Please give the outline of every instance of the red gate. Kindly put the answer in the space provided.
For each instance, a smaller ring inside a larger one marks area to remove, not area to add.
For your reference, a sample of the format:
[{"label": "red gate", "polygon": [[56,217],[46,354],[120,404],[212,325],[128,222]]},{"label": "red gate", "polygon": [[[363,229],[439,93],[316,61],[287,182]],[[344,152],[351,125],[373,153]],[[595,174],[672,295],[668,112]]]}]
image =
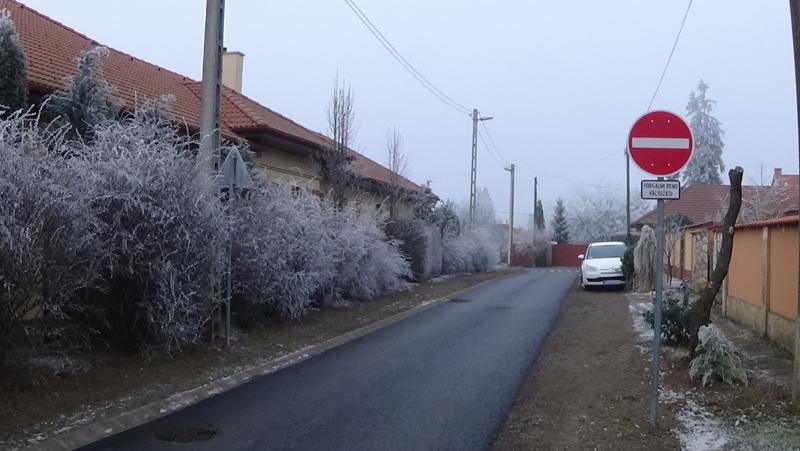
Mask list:
[{"label": "red gate", "polygon": [[577,258],[581,254],[585,254],[588,244],[557,244],[552,246],[552,266],[580,267],[581,261]]}]

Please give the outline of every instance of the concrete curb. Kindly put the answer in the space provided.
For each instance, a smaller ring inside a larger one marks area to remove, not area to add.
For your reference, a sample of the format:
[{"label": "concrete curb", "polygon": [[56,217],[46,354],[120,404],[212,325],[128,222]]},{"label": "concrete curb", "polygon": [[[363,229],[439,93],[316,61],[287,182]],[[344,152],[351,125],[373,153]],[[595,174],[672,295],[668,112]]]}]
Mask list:
[{"label": "concrete curb", "polygon": [[242,385],[257,377],[267,375],[296,364],[329,350],[350,342],[448,301],[464,293],[478,288],[488,283],[518,274],[522,271],[512,271],[507,274],[492,278],[463,289],[452,292],[440,298],[424,301],[418,306],[366,325],[344,334],[329,339],[315,345],[308,346],[280,357],[186,391],[172,395],[162,400],[151,403],[113,417],[100,419],[89,424],[21,449],[24,450],[70,450],[85,446],[115,434],[134,428]]}]

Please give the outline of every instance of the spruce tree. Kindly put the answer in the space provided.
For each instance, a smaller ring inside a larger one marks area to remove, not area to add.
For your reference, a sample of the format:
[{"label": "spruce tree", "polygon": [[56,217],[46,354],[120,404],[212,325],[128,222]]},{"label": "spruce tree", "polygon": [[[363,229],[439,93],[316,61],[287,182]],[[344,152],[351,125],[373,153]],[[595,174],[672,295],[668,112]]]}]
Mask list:
[{"label": "spruce tree", "polygon": [[694,139],[694,154],[682,174],[683,181],[687,184],[723,184],[720,175],[725,169],[722,159],[722,152],[725,145],[722,139],[724,132],[720,126],[720,122],[711,114],[712,108],[716,105],[716,101],[706,98],[706,91],[710,86],[701,80],[697,88],[697,93],[691,92],[687,108],[689,123]]},{"label": "spruce tree", "polygon": [[69,126],[71,135],[87,141],[92,141],[92,131],[96,125],[119,119],[118,118],[123,105],[121,101],[113,97],[115,89],[106,82],[102,73],[102,59],[107,56],[109,52],[107,48],[99,46],[81,53],[76,62],[78,73],[68,79],[65,88],[50,95],[47,106],[49,112],[56,117],[60,124]]},{"label": "spruce tree", "polygon": [[570,238],[569,237],[568,227],[563,200],[559,198],[554,211],[554,215],[552,223],[553,231],[553,239],[559,244],[564,244],[569,243]]},{"label": "spruce tree", "polygon": [[7,10],[0,10],[0,117],[4,117],[13,112],[27,107],[28,87],[25,55],[17,34],[15,26]]},{"label": "spruce tree", "polygon": [[542,201],[538,199],[535,207],[534,222],[535,229],[538,231],[541,231],[545,229],[545,222]]}]

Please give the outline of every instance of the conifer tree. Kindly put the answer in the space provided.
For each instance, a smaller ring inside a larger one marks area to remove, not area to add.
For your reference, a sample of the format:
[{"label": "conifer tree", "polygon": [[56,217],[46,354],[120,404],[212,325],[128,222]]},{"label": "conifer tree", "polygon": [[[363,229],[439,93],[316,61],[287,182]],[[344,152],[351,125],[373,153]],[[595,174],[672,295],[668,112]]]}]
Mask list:
[{"label": "conifer tree", "polygon": [[535,213],[534,222],[535,230],[540,231],[545,230],[545,222],[542,201],[538,199],[535,208]]},{"label": "conifer tree", "polygon": [[553,239],[559,244],[564,244],[569,243],[570,238],[569,237],[568,226],[564,204],[562,199],[558,199],[554,212],[554,215],[552,223],[553,231]]},{"label": "conifer tree", "polygon": [[109,52],[107,48],[99,46],[82,52],[76,60],[78,73],[68,79],[65,88],[50,95],[47,106],[49,112],[63,125],[69,125],[71,136],[80,138],[87,142],[93,139],[93,130],[96,125],[105,123],[118,119],[123,105],[121,101],[112,96],[116,89],[108,84],[103,77],[102,68],[102,59],[107,56]]},{"label": "conifer tree", "polygon": [[0,117],[6,116],[10,113],[27,107],[28,87],[25,55],[17,34],[15,26],[7,10],[0,10]]},{"label": "conifer tree", "polygon": [[706,98],[706,91],[710,86],[701,80],[698,85],[697,92],[692,91],[687,107],[689,123],[694,139],[694,152],[692,157],[682,174],[683,181],[687,184],[723,184],[720,175],[725,169],[721,155],[725,145],[722,139],[724,132],[720,126],[720,121],[710,114],[717,101]]}]

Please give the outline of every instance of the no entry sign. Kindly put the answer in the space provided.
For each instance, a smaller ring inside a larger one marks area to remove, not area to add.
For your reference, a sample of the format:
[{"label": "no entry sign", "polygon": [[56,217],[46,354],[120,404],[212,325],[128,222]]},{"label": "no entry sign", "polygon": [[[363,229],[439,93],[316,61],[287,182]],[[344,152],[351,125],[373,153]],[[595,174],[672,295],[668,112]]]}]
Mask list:
[{"label": "no entry sign", "polygon": [[683,119],[675,114],[665,111],[653,111],[644,115],[635,122],[628,136],[628,147],[631,157],[637,166],[647,173],[656,176],[668,176],[679,172],[687,163],[692,155],[694,143],[691,130]]}]

